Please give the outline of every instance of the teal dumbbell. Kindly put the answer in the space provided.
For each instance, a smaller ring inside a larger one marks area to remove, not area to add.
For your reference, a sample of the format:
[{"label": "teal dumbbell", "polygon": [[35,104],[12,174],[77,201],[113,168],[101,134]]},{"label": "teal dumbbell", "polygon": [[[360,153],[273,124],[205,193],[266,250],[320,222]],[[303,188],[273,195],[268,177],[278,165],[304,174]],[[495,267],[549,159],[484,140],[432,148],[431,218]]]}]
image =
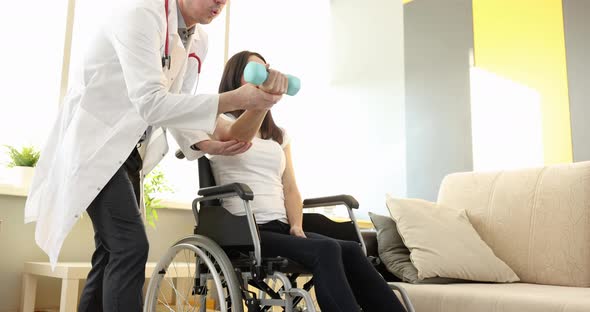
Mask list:
[{"label": "teal dumbbell", "polygon": [[[249,62],[246,66],[244,70],[244,78],[246,82],[251,83],[255,85],[260,85],[264,83],[268,77],[268,73],[266,68],[263,64],[255,62]],[[300,79],[294,76],[290,75],[285,75],[288,79],[288,88],[286,94],[293,96],[299,92],[301,85]]]}]

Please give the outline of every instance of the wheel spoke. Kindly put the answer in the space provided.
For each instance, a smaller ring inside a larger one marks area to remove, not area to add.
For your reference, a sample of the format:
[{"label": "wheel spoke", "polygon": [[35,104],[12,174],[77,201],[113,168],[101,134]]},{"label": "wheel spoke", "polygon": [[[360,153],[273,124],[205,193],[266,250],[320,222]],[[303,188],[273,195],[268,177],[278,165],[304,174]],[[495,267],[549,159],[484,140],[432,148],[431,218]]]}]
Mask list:
[{"label": "wheel spoke", "polygon": [[[150,294],[145,297],[152,298],[149,303],[148,310],[157,311],[153,305],[160,306],[159,311],[187,311],[191,312],[200,311],[205,311],[208,303],[214,303],[214,311],[220,311],[223,306],[227,311],[242,312],[240,286],[230,261],[221,248],[208,238],[195,236],[183,240],[178,244],[169,249],[158,265],[163,273],[157,274],[150,282],[155,284],[148,287]],[[168,288],[177,301],[168,301],[168,296],[164,295]],[[195,265],[195,270],[191,269],[192,265]],[[201,281],[197,283],[197,278]]]},{"label": "wheel spoke", "polygon": [[[191,271],[191,260],[192,260],[190,256],[191,253],[189,251],[188,256],[187,253],[188,251],[185,249],[184,248],[183,253],[185,256],[186,263],[189,275],[188,273],[188,275],[190,279],[189,281],[193,281],[191,282],[194,283],[194,279],[192,274]],[[186,298],[191,298],[192,288],[189,283],[187,290]],[[190,306],[190,302],[191,301],[187,302]],[[196,259],[196,254],[195,257]]]},{"label": "wheel spoke", "polygon": [[166,306],[164,307],[167,307],[170,311],[174,311],[169,305],[166,299],[166,297],[162,292],[160,288],[160,294],[161,292],[163,299],[164,297],[165,302],[163,302],[159,299],[157,300]]}]

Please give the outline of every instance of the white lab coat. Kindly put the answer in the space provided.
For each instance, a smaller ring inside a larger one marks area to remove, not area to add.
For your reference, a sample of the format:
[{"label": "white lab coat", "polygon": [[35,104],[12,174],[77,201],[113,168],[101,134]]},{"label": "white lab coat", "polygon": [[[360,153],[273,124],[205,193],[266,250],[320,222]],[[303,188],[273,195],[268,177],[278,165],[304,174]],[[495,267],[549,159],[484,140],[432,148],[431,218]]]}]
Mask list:
[{"label": "white lab coat", "polygon": [[202,61],[207,51],[207,37],[199,25],[185,49],[177,32],[177,16],[176,1],[169,0],[168,32],[171,60],[170,71],[161,65],[167,31],[164,0],[144,0],[134,2],[119,9],[114,17],[108,18],[90,46],[80,69],[71,79],[68,92],[63,101],[62,108],[51,131],[38,163],[25,207],[25,223],[37,221],[35,236],[36,243],[48,254],[51,264],[55,265],[64,240],[74,225],[93,200],[127,158],[148,126],[152,126],[154,130],[148,142],[144,157],[142,175],[149,173],[168,151],[165,128],[174,128],[173,134],[184,152],[192,159],[201,156],[188,148],[194,142],[190,132],[202,130],[210,133],[214,130],[218,107],[219,95],[200,95],[178,94],[182,91],[193,90],[197,81],[197,58],[188,58],[189,53],[196,53]]}]

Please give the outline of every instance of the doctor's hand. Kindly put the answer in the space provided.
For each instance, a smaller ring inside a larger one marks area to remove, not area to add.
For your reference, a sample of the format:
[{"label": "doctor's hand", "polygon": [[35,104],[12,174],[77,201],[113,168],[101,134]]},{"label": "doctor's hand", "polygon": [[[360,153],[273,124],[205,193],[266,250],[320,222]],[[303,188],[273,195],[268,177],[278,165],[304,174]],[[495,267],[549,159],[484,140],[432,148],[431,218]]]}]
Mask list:
[{"label": "doctor's hand", "polygon": [[199,142],[195,144],[198,149],[203,152],[212,155],[216,155],[231,156],[243,153],[247,151],[253,144],[250,142],[240,142],[236,140],[225,141],[209,140],[205,140]]},{"label": "doctor's hand", "polygon": [[263,89],[259,88],[252,84],[247,83],[238,88],[234,90],[241,104],[241,109],[250,110],[268,110],[282,98],[282,95],[278,94],[274,94],[266,92]]},{"label": "doctor's hand", "polygon": [[300,237],[306,238],[306,236],[304,232],[300,226],[292,226],[290,229],[290,235]]}]

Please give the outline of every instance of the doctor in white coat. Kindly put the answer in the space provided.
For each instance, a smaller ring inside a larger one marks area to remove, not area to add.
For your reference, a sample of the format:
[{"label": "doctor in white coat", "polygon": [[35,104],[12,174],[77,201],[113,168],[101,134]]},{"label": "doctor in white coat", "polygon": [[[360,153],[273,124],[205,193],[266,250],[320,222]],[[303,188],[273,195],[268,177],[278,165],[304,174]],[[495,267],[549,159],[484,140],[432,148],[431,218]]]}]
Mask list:
[{"label": "doctor in white coat", "polygon": [[[25,223],[36,221],[35,242],[48,254],[51,264],[55,265],[64,239],[86,209],[93,222],[96,246],[92,259],[93,266],[81,299],[79,311],[141,311],[142,291],[148,243],[140,210],[140,177],[144,176],[167,154],[166,128],[170,128],[184,153],[190,160],[201,154],[190,149],[196,141],[191,131],[201,130],[212,133],[218,114],[239,109],[268,109],[277,102],[286,89],[287,79],[281,74],[271,70],[271,79],[260,88],[250,85],[223,94],[182,94],[195,89],[201,65],[207,51],[207,36],[198,24],[209,24],[224,8],[226,0],[136,0],[116,10],[115,16],[107,18],[95,35],[82,63],[71,79],[68,92],[39,160],[25,209]],[[212,150],[227,154],[244,152],[249,146],[238,142],[209,142]]]}]

